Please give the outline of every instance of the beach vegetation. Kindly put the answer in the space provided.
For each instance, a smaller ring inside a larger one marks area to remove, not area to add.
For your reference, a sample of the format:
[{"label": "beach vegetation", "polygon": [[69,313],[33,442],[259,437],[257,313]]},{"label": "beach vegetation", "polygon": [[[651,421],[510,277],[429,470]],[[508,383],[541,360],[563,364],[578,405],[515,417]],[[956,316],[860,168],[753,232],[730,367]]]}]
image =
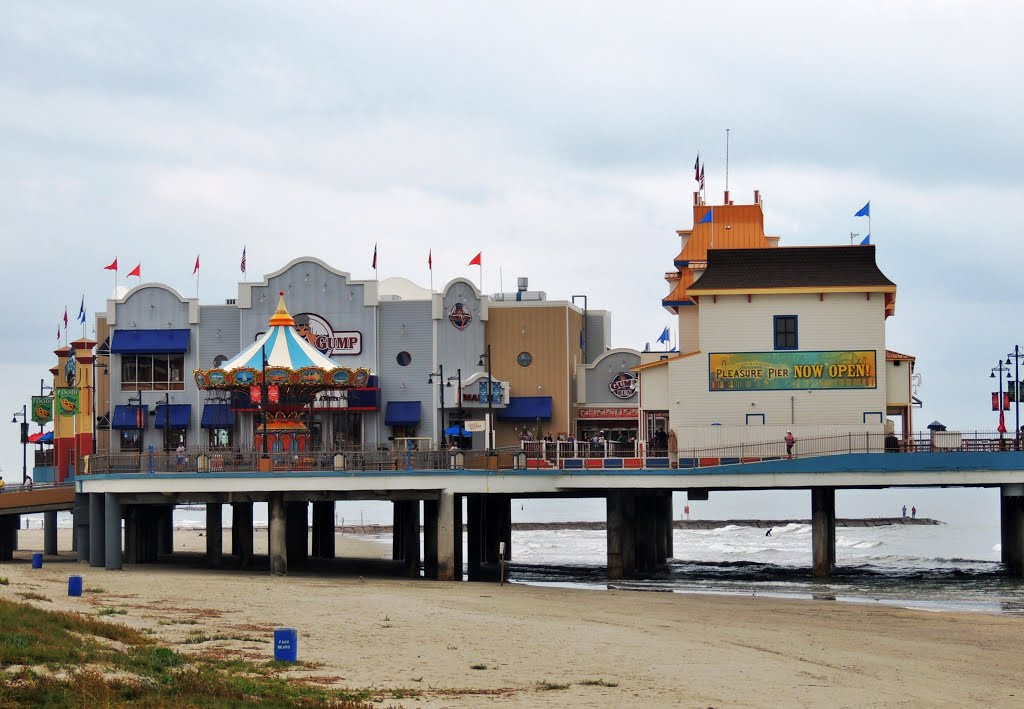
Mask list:
[{"label": "beach vegetation", "polygon": [[557,683],[545,680],[538,683],[537,684],[538,689],[545,691],[560,690],[568,689],[571,685],[571,683]]},{"label": "beach vegetation", "polygon": [[476,670],[487,670],[488,666],[486,664],[480,663],[476,663],[478,664],[471,665],[471,669]]},{"label": "beach vegetation", "polygon": [[52,602],[51,599],[44,595],[34,592],[17,592],[17,595],[26,601],[31,600],[36,600],[48,602]]},{"label": "beach vegetation", "polygon": [[8,577],[0,577],[0,585],[6,586],[9,585],[9,581]]},{"label": "beach vegetation", "polygon": [[82,590],[86,593],[95,594],[99,594],[106,593],[106,589],[102,587],[87,587]]},{"label": "beach vegetation", "polygon": [[620,686],[618,682],[612,682],[604,680],[603,677],[595,680],[584,680],[577,683],[583,686],[596,686],[612,688]]},{"label": "beach vegetation", "polygon": [[124,608],[103,607],[97,611],[97,615],[101,616],[114,615],[126,615],[128,611]]},{"label": "beach vegetation", "polygon": [[343,690],[324,688],[287,676],[296,664],[222,659],[214,653],[182,654],[129,627],[82,614],[44,610],[27,603],[0,598],[0,706],[45,706],[57,709],[102,706],[154,706],[240,707],[258,703],[261,707],[337,707],[341,709],[367,709],[396,695],[413,696],[414,690]]}]

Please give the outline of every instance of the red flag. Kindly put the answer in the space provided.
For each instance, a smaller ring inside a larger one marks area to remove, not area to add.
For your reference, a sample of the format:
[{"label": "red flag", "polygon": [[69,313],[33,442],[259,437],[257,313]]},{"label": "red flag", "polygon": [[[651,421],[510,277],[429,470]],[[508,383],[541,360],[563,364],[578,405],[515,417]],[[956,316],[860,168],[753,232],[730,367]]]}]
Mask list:
[{"label": "red flag", "polygon": [[66,306],[65,311],[63,318],[64,328],[66,329],[68,325],[68,315],[67,308]]},{"label": "red flag", "polygon": [[116,257],[111,264],[105,267],[104,266],[104,270],[113,270],[117,271],[118,269],[118,262]]},{"label": "red flag", "polygon": [[1004,418],[1004,414],[1003,410],[1000,410],[999,417],[999,424],[997,428],[997,431],[1002,434],[1006,433],[1007,431],[1005,424]]},{"label": "red flag", "polygon": [[141,261],[134,269],[127,274],[127,277],[131,277],[133,276],[141,278]]},{"label": "red flag", "polygon": [[372,267],[375,271],[377,268],[377,244],[375,244],[373,255],[372,263]]},{"label": "red flag", "polygon": [[468,265],[477,265],[482,267],[482,252],[480,252],[470,261]]},{"label": "red flag", "polygon": [[197,255],[194,268],[193,275],[195,275],[198,271],[200,267],[200,264],[199,255]]},{"label": "red flag", "polygon": [[428,269],[432,270],[432,250],[428,250]]}]

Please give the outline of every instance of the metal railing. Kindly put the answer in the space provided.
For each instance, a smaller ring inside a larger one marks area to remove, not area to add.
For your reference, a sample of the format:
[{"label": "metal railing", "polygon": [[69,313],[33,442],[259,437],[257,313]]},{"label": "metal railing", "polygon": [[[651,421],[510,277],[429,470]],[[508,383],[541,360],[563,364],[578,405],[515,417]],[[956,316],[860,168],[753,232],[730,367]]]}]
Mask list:
[{"label": "metal railing", "polygon": [[[584,441],[522,441],[519,446],[497,449],[493,456],[482,450],[396,450],[373,447],[301,452],[271,452],[265,455],[251,449],[188,449],[180,459],[175,451],[135,452],[91,455],[81,474],[117,474],[241,472],[313,472],[436,470],[493,470],[518,468],[609,467],[630,458],[634,464],[625,466],[646,468],[653,458],[655,467],[696,467],[857,453],[893,453],[999,451],[1021,450],[1020,440],[993,432],[923,432],[905,438],[862,431],[838,435],[796,438],[791,455],[787,455],[785,440],[747,442],[714,447],[647,450],[643,443],[624,444],[610,441],[594,444]],[[525,454],[526,461],[517,460],[518,454]]]}]

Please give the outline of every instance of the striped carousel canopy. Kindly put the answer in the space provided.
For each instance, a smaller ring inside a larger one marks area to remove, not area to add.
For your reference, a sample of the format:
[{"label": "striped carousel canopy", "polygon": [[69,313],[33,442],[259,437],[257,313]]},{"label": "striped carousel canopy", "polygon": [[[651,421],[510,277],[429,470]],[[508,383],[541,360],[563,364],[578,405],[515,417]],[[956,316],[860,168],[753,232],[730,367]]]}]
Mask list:
[{"label": "striped carousel canopy", "polygon": [[284,293],[280,292],[278,308],[269,321],[269,329],[248,347],[216,369],[194,371],[199,388],[246,388],[259,382],[265,365],[268,382],[274,384],[336,388],[365,386],[370,372],[365,369],[354,369],[340,367],[298,334],[292,317],[285,306]]}]

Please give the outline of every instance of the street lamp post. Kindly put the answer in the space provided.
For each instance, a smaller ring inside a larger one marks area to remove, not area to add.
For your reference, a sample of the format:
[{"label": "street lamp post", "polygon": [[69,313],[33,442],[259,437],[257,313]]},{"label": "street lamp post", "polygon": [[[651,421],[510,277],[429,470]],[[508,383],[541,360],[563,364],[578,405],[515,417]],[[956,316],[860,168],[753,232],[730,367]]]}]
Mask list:
[{"label": "street lamp post", "polygon": [[485,353],[481,354],[479,359],[478,366],[482,366],[485,358],[487,362],[487,373],[488,377],[487,398],[487,455],[493,455],[494,449],[493,436],[494,436],[493,413],[493,385],[492,368],[491,345],[487,344]]},{"label": "street lamp post", "polygon": [[262,360],[261,393],[261,400],[260,404],[262,416],[262,426],[263,430],[261,450],[263,459],[267,458],[268,451],[267,430],[267,409],[268,389],[266,375],[267,359],[265,345],[261,347]]},{"label": "street lamp post", "polygon": [[1019,409],[1022,392],[1019,371],[1020,360],[1024,357],[1024,353],[1020,345],[1015,345],[1013,352],[1008,354],[1005,364],[1009,365],[1012,358],[1014,361],[1014,405],[1015,413],[1014,448],[1019,450],[1021,446],[1021,437],[1022,433],[1020,425],[1020,413]]},{"label": "street lamp post", "polygon": [[[455,377],[449,376],[445,385],[446,388],[451,388],[451,380],[457,380],[458,384],[456,399],[458,406],[458,408],[461,412],[462,404],[462,389],[461,368],[457,368],[457,373]],[[462,439],[461,441],[464,426],[462,417],[460,414],[458,417],[459,424],[458,437],[459,439],[458,444],[461,449]]]},{"label": "street lamp post", "polygon": [[998,373],[998,397],[997,404],[1000,415],[1001,428],[1004,429],[999,431],[1001,444],[999,448],[1003,448],[1002,442],[1005,431],[1005,423],[1003,423],[1003,413],[1004,408],[1003,393],[1003,373],[1005,372],[1007,376],[1011,376],[1009,369],[1001,359],[997,365],[991,369],[990,378],[996,378]]},{"label": "street lamp post", "polygon": [[440,423],[438,432],[439,450],[443,450],[445,441],[445,414],[444,385],[445,381],[443,371],[443,365],[439,363],[437,372],[432,372],[428,374],[428,385],[432,385],[434,376],[439,377],[440,407]]},{"label": "street lamp post", "polygon": [[16,423],[19,416],[23,419],[20,426],[21,440],[23,451],[23,475],[22,486],[27,482],[27,456],[28,434],[29,425],[27,415],[27,405],[23,405],[21,413],[15,412],[12,417],[12,423]]}]

